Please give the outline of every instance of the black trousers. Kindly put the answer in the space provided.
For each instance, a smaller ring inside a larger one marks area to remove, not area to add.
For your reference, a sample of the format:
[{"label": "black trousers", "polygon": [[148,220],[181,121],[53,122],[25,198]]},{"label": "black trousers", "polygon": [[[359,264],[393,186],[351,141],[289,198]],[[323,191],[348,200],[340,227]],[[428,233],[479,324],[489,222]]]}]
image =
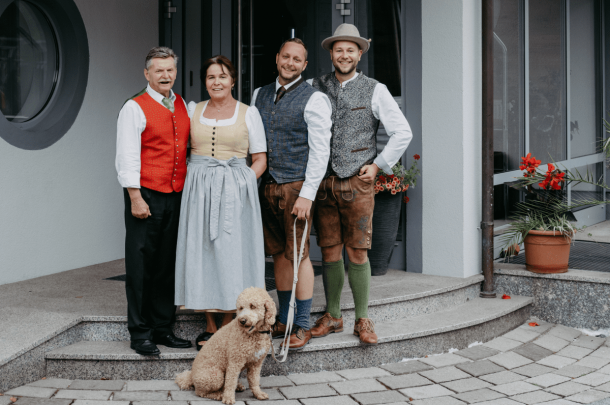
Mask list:
[{"label": "black trousers", "polygon": [[128,328],[132,339],[149,339],[166,334],[171,331],[175,318],[176,308],[174,302],[175,261],[181,199],[181,192],[164,193],[141,187],[141,195],[149,206],[151,216],[145,219],[138,219],[131,214],[131,202],[127,189],[124,189],[126,238],[125,244],[126,292],[128,307]]}]

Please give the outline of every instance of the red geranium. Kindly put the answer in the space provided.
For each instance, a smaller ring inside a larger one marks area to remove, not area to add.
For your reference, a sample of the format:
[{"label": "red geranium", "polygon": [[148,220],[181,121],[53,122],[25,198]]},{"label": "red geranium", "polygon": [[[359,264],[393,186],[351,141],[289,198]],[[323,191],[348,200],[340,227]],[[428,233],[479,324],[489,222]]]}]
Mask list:
[{"label": "red geranium", "polygon": [[381,175],[380,177],[379,175],[379,180],[383,183],[387,182],[386,181],[386,180],[385,176]]},{"label": "red geranium", "polygon": [[[536,158],[531,156],[531,153],[528,153],[526,156],[521,158],[522,162],[523,163],[519,166],[520,170],[525,170],[530,174],[534,173],[535,172],[537,167],[541,164],[541,161],[536,159]],[[527,174],[523,174],[526,176],[527,178]]]},{"label": "red geranium", "polygon": [[421,158],[419,154],[416,154],[412,157],[416,160],[419,160]]},{"label": "red geranium", "polygon": [[549,163],[548,168],[544,182],[539,183],[539,186],[546,190],[550,188],[550,189],[555,190],[561,190],[561,183],[565,181],[564,176],[565,178],[565,173],[564,173],[557,169],[556,170],[553,164]]},{"label": "red geranium", "polygon": [[403,202],[405,203],[408,203],[410,200],[408,196],[406,196],[403,198]]}]

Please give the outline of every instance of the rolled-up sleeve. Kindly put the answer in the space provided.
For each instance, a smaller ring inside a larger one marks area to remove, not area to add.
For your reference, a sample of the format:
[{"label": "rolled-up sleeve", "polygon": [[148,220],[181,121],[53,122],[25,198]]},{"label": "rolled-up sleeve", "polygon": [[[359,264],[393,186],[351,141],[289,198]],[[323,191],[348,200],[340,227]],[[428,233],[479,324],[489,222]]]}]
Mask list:
[{"label": "rolled-up sleeve", "polygon": [[326,172],[330,155],[331,127],[332,106],[327,96],[321,92],[317,92],[312,95],[305,108],[304,117],[308,127],[308,136],[309,154],[307,163],[305,180],[302,188],[300,192],[301,197],[314,201],[320,183]]},{"label": "rolled-up sleeve", "polygon": [[117,122],[117,137],[115,166],[118,174],[118,180],[122,187],[127,188],[140,188],[141,152],[141,134],[146,126],[146,121],[144,113],[135,101],[131,100],[124,105],[119,114]]},{"label": "rolled-up sleeve", "polygon": [[372,106],[373,113],[377,119],[379,119],[384,126],[389,138],[388,142],[381,153],[377,157],[374,162],[378,167],[387,173],[392,173],[392,168],[399,160],[407,148],[413,136],[409,123],[396,102],[385,85],[381,84],[377,84],[373,93]]}]

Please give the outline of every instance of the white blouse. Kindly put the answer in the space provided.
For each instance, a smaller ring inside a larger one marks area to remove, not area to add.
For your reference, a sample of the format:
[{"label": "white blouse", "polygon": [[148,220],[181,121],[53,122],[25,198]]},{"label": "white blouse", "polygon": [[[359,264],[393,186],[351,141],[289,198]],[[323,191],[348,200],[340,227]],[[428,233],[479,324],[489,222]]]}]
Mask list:
[{"label": "white blouse", "polygon": [[[252,154],[259,153],[267,151],[267,145],[264,127],[261,116],[256,107],[250,105],[246,112],[245,119],[248,131],[249,145],[249,153]],[[237,101],[234,114],[230,119],[220,120],[205,118],[203,115],[207,107],[206,103],[199,118],[199,123],[210,126],[227,126],[235,124],[238,116],[240,102]],[[197,103],[191,101],[188,105],[188,111],[190,118],[194,113]]]}]

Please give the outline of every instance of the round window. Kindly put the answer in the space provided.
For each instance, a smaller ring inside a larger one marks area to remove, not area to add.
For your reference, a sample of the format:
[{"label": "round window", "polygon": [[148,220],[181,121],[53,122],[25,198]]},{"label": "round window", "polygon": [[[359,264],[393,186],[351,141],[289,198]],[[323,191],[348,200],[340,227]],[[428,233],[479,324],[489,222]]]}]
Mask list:
[{"label": "round window", "polygon": [[46,105],[55,87],[59,65],[59,59],[57,42],[52,26],[41,10],[33,4],[27,1],[17,0],[8,5],[0,17],[0,110],[7,120],[13,122],[25,122],[37,116]]}]

